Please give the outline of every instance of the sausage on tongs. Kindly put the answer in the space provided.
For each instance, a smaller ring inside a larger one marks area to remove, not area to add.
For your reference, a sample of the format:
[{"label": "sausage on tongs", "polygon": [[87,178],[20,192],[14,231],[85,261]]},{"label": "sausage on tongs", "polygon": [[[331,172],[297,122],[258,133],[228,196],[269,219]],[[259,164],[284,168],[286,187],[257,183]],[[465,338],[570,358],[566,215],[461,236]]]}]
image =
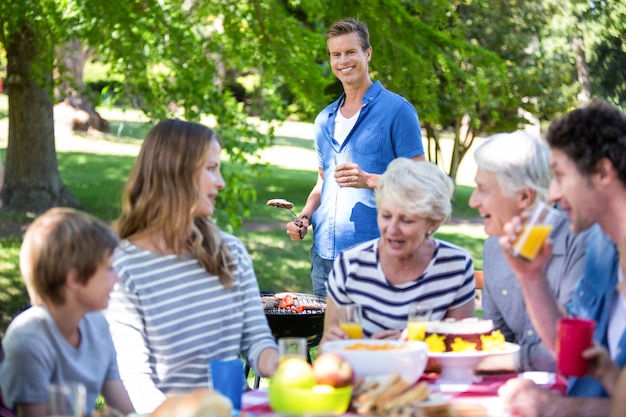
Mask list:
[{"label": "sausage on tongs", "polygon": [[299,227],[299,233],[301,240],[303,237],[301,231],[302,224],[302,220],[297,217],[296,213],[292,209],[294,204],[286,199],[278,198],[276,199],[271,199],[267,201],[266,205],[278,208],[282,208],[289,216]]}]

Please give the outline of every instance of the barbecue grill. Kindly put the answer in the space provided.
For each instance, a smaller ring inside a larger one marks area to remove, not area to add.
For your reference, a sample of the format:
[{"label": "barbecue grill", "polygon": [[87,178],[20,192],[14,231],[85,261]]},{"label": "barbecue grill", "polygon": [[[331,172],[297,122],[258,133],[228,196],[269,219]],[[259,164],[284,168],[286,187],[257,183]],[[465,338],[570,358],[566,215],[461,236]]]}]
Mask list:
[{"label": "barbecue grill", "polygon": [[[301,293],[290,293],[294,298],[294,306],[305,305],[317,306],[319,310],[307,309],[300,313],[296,313],[287,308],[275,308],[265,309],[265,313],[270,327],[273,334],[276,339],[283,337],[302,337],[306,338],[310,348],[318,345],[322,335],[323,329],[326,302],[324,297]],[[270,292],[262,292],[261,295],[265,297],[270,296],[275,296],[276,293]]]},{"label": "barbecue grill", "polygon": [[[318,345],[322,337],[326,304],[325,298],[309,294],[288,292],[283,294],[288,294],[294,297],[294,308],[303,305],[313,307],[316,309],[306,309],[300,313],[296,313],[289,308],[282,308],[278,307],[265,309],[266,318],[273,335],[276,340],[283,337],[301,337],[306,338],[309,349]],[[261,297],[275,297],[277,293],[273,292],[262,292]],[[256,375],[253,388],[258,389],[260,379],[259,375]],[[248,375],[250,367],[246,365],[245,374]],[[309,362],[311,362],[310,356],[308,356]]]}]

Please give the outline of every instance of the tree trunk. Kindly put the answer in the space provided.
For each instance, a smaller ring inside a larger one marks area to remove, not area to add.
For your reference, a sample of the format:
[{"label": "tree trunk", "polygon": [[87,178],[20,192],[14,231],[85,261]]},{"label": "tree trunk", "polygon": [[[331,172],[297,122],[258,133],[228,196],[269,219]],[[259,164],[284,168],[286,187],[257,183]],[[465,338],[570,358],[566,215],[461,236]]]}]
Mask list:
[{"label": "tree trunk", "polygon": [[440,138],[438,133],[434,126],[431,123],[425,122],[422,125],[427,133],[427,152],[428,160],[436,164],[439,164],[439,160],[442,159],[442,150],[440,144]]},{"label": "tree trunk", "polygon": [[3,192],[4,208],[11,213],[42,212],[53,206],[76,206],[78,202],[64,185],[58,171],[55,145],[52,96],[52,59],[51,46],[46,46],[46,40],[25,24],[21,31],[9,38],[6,44],[8,97],[9,105],[9,130],[6,157],[5,186]]},{"label": "tree trunk", "polygon": [[55,89],[55,99],[57,103],[62,101],[61,106],[65,110],[59,113],[65,116],[66,120],[58,120],[55,113],[55,122],[62,123],[77,131],[86,131],[90,128],[94,128],[102,132],[109,132],[109,124],[95,109],[86,90],[83,77],[84,66],[93,53],[94,48],[90,47],[84,48],[80,39],[67,40],[63,46],[57,49],[57,58],[59,62],[59,67],[55,72],[55,78],[60,81]]},{"label": "tree trunk", "polygon": [[56,102],[59,102],[68,97],[83,93],[85,87],[83,77],[83,72],[85,64],[89,58],[93,53],[93,48],[84,48],[80,40],[75,38],[65,42],[65,44],[58,48],[56,53],[59,65],[55,72],[55,77],[58,77],[61,81],[54,89]]},{"label": "tree trunk", "polygon": [[581,89],[578,95],[578,99],[581,105],[588,103],[591,99],[591,85],[588,66],[587,64],[583,39],[580,35],[573,39],[573,43],[575,51],[578,81],[580,85]]},{"label": "tree trunk", "polygon": [[456,178],[458,174],[458,170],[462,156],[462,147],[463,141],[467,136],[470,129],[470,122],[471,118],[466,112],[460,120],[456,118],[455,125],[454,140],[451,155],[450,165],[448,174],[452,180],[456,183]]}]

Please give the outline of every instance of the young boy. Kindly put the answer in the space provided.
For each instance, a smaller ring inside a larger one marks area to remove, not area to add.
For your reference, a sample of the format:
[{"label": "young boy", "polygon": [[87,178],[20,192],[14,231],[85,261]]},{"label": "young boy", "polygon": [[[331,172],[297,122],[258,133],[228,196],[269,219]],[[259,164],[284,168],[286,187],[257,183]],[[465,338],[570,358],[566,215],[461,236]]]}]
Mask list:
[{"label": "young boy", "polygon": [[87,214],[67,208],[53,208],[36,219],[26,232],[20,253],[20,269],[33,306],[18,315],[8,327],[2,343],[5,357],[0,366],[0,388],[5,404],[15,412],[18,417],[38,417],[47,415],[47,387],[51,383],[78,382],[85,386],[87,394],[87,416],[91,415],[98,394],[102,393],[107,405],[126,414],[134,411],[118,371],[115,352],[107,322],[99,311],[107,307],[111,290],[119,279],[112,267],[112,254],[118,243],[117,237],[106,224]]}]

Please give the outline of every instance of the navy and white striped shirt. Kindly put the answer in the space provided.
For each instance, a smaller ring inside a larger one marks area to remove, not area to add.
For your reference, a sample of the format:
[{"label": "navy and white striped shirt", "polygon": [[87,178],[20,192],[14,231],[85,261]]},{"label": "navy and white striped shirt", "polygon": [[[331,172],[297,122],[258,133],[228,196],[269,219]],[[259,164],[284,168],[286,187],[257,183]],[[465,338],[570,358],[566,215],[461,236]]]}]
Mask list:
[{"label": "navy and white striped shirt", "polygon": [[459,307],[473,300],[475,295],[474,267],[470,254],[465,250],[451,243],[435,239],[436,248],[433,257],[422,275],[409,282],[397,285],[390,284],[382,270],[377,250],[380,239],[376,239],[353,246],[344,251],[335,259],[333,267],[328,279],[328,294],[337,305],[351,303],[360,304],[363,310],[363,326],[365,335],[370,336],[383,330],[406,328],[409,304],[419,301],[434,306],[432,320],[441,320],[449,309]]},{"label": "navy and white striped shirt", "polygon": [[260,301],[260,293],[250,258],[243,244],[232,235],[222,232],[222,237],[227,245],[236,266],[233,276],[233,289],[224,289],[217,276],[209,274],[192,255],[162,255],[141,249],[127,241],[123,241],[115,252],[114,267],[121,280],[112,293],[106,314],[118,355],[119,371],[138,413],[150,412],[163,401],[165,393],[177,391],[187,391],[193,388],[209,386],[208,362],[213,359],[233,359],[242,354],[256,371],[258,358],[263,349],[276,346]]}]

